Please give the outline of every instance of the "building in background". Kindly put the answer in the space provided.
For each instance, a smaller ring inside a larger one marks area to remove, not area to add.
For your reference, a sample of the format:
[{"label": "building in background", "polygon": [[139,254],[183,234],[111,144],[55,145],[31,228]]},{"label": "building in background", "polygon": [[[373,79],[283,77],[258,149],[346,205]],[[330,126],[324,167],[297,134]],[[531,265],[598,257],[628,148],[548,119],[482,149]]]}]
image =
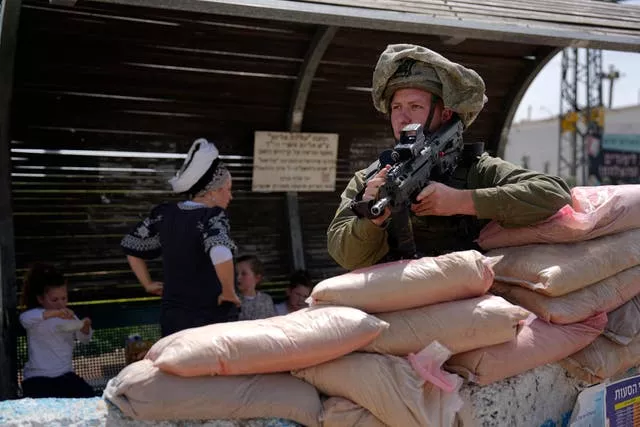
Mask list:
[{"label": "building in background", "polygon": [[[558,168],[559,119],[556,117],[542,120],[525,120],[512,124],[505,149],[505,159],[511,162],[536,171],[557,174]],[[604,136],[611,135],[637,135],[636,140],[640,140],[640,105],[607,110],[605,114]],[[624,179],[625,182],[637,182],[640,174],[640,142],[637,147],[627,147],[627,153],[635,153],[635,156],[626,156],[624,161],[627,165],[627,175],[632,174]],[[633,169],[638,172],[634,177]]]}]

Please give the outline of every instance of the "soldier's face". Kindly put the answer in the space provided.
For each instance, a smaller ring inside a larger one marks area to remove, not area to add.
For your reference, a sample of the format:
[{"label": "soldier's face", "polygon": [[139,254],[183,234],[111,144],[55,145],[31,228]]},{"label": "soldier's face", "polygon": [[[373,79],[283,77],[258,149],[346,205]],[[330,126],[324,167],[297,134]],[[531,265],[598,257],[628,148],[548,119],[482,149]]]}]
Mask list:
[{"label": "soldier's face", "polygon": [[[415,88],[406,88],[397,90],[394,94],[390,103],[390,117],[395,139],[398,140],[402,129],[408,124],[415,123],[425,124],[429,115],[431,104],[431,93]],[[443,117],[443,109],[441,103],[437,103],[431,124],[428,130],[433,131],[440,127]]]}]

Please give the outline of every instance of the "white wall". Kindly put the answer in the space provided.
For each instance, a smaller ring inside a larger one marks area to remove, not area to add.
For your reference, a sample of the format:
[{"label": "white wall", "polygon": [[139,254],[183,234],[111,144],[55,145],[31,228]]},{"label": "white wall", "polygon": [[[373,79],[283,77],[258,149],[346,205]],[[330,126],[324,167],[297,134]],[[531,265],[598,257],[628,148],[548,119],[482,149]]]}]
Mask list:
[{"label": "white wall", "polygon": [[[513,124],[508,135],[508,140],[505,149],[505,160],[521,166],[523,156],[529,156],[529,169],[545,172],[545,163],[548,163],[549,173],[557,174],[559,133],[559,122],[557,118],[543,120],[529,121],[523,121]],[[607,110],[605,116],[605,133],[620,134],[640,134],[640,105],[636,106]],[[562,153],[567,156],[569,152]]]},{"label": "white wall", "polygon": [[505,149],[505,160],[506,160],[518,165],[524,166],[522,159],[524,155],[529,157],[528,168],[536,171],[545,172],[545,163],[548,163],[548,172],[554,174],[557,172],[559,121],[556,119],[546,119],[548,120],[529,121],[525,121],[512,125],[508,137],[507,143]]}]

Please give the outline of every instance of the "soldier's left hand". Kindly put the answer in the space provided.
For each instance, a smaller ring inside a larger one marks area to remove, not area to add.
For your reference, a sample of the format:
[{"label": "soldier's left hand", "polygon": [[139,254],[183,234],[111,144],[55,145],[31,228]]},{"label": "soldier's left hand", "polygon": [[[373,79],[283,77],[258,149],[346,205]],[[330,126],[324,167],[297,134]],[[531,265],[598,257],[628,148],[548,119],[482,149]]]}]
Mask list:
[{"label": "soldier's left hand", "polygon": [[417,203],[411,205],[411,209],[414,214],[420,216],[432,215],[437,216],[449,216],[459,214],[475,215],[476,213],[471,194],[472,190],[461,190],[453,188],[437,182],[432,182],[420,192],[416,198]]}]

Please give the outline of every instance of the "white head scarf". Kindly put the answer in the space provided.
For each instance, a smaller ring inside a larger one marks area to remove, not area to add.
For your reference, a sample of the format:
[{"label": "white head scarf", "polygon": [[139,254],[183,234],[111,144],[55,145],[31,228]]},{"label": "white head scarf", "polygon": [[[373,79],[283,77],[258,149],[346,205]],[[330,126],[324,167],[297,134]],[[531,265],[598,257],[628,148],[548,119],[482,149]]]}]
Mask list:
[{"label": "white head scarf", "polygon": [[219,152],[215,145],[203,138],[199,138],[193,143],[181,168],[177,172],[175,176],[169,180],[173,190],[176,193],[188,193],[192,195],[196,194],[204,190],[212,190],[220,187],[228,177],[229,173],[226,167],[219,159]]}]

